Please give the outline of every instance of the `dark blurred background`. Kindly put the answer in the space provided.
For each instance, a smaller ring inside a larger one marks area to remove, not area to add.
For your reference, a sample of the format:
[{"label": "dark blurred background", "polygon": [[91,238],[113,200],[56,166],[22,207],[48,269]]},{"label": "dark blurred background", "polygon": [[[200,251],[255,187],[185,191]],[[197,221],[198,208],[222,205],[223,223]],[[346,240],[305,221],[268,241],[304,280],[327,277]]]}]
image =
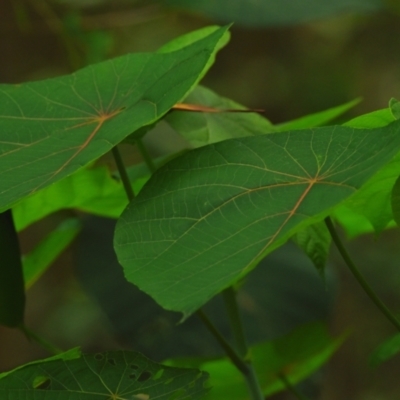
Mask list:
[{"label": "dark blurred background", "polygon": [[[275,124],[341,104],[360,97],[364,100],[346,115],[345,119],[387,106],[390,97],[400,97],[400,2],[371,0],[354,1],[303,1],[301,10],[296,8],[298,1],[282,0],[280,7],[267,0],[231,0],[188,2],[181,1],[87,0],[0,0],[0,83],[15,83],[52,77],[71,72],[88,64],[127,53],[153,51],[166,42],[182,34],[207,25],[235,22],[230,43],[218,54],[217,61],[202,83],[222,95],[250,107],[265,109],[267,117]],[[308,260],[291,245],[266,262],[262,278],[269,282],[269,300],[264,287],[258,299],[255,287],[251,285],[248,292],[266,306],[268,318],[262,323],[269,328],[251,337],[255,341],[285,333],[298,323],[320,318],[328,319],[333,335],[351,328],[350,337],[318,377],[314,398],[325,400],[344,399],[400,399],[399,356],[374,370],[367,365],[368,354],[382,341],[395,332],[376,310],[333,251],[326,289]],[[64,349],[80,345],[86,351],[126,348],[154,349],[153,358],[170,357],[174,344],[173,317],[159,316],[156,306],[128,293],[129,301],[139,304],[130,323],[126,323],[125,313],[115,314],[121,276],[107,276],[106,268],[114,263],[112,249],[106,249],[112,237],[113,221],[83,215],[84,229],[78,239],[28,292],[27,325]],[[393,310],[400,310],[399,238],[398,229],[393,229],[376,238],[370,235],[363,236],[349,242],[350,250],[375,288]],[[49,354],[14,330],[0,328],[0,372]],[[20,234],[23,253],[28,252],[63,219],[76,213],[66,209],[31,226]],[[158,341],[160,348],[155,348],[155,332],[164,329],[167,333]],[[203,342],[201,351],[217,352],[214,345]],[[141,161],[130,147],[124,151],[135,162]],[[153,313],[150,326],[144,326],[148,318],[144,312],[146,307]],[[218,316],[218,300],[207,307]],[[114,282],[114,286],[105,292],[101,282]],[[274,399],[291,399],[289,394],[278,394]],[[189,320],[187,330],[199,328]],[[149,344],[139,338],[140,334],[148,338]],[[197,345],[188,343],[188,353]],[[171,143],[165,143],[164,149],[171,150]],[[244,294],[241,308],[247,308]],[[253,312],[253,320],[262,318]]]}]

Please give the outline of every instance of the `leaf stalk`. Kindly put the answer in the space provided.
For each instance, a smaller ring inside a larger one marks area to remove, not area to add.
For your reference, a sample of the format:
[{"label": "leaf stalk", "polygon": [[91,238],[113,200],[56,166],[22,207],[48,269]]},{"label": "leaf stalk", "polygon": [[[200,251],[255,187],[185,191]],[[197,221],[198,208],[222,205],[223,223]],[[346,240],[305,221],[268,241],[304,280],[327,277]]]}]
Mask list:
[{"label": "leaf stalk", "polygon": [[374,291],[368,283],[351,258],[340,239],[338,234],[330,217],[328,216],[325,220],[326,225],[338,250],[346,264],[350,270],[365,292],[373,302],[376,306],[396,328],[400,332],[400,322],[392,313]]},{"label": "leaf stalk", "polygon": [[117,146],[116,146],[112,148],[112,153],[122,182],[129,201],[131,202],[134,198],[134,193],[127,173],[126,168],[121,155]]}]

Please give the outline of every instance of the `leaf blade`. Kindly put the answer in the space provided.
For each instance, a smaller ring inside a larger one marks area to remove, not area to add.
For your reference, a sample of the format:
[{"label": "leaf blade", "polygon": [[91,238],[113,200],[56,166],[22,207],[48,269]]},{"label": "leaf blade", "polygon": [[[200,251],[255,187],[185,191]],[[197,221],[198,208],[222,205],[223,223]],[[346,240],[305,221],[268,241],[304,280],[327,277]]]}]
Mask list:
[{"label": "leaf blade", "polygon": [[387,127],[365,130],[337,126],[290,132],[284,132],[229,140],[194,150],[171,162],[157,171],[135,199],[125,210],[118,222],[115,233],[114,247],[127,279],[149,294],[164,308],[183,312],[186,317],[223,289],[250,272],[265,255],[284,242],[294,231],[324,218],[331,209],[357,191],[366,180],[393,157],[400,148],[400,122],[395,122]]}]

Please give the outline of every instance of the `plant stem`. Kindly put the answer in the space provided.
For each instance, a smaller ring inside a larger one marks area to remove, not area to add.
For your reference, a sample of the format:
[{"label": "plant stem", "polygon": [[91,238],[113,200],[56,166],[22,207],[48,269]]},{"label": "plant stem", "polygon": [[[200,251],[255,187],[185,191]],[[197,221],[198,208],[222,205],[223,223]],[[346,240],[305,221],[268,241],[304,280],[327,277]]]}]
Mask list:
[{"label": "plant stem", "polygon": [[239,356],[222,335],[210,320],[204,312],[201,309],[197,311],[197,314],[210,332],[215,338],[231,360],[238,370],[243,374],[247,374],[247,366],[243,360]]},{"label": "plant stem", "polygon": [[237,304],[236,297],[236,293],[232,286],[231,286],[222,292],[229,320],[236,344],[237,350],[240,356],[245,360],[248,352],[246,340],[244,333],[243,326],[240,316],[239,311]]},{"label": "plant stem", "polygon": [[386,306],[380,299],[365,279],[352,260],[349,254],[348,254],[339,237],[332,221],[330,217],[327,217],[325,220],[326,225],[337,248],[343,259],[350,270],[363,289],[370,298],[378,308],[395,327],[400,332],[400,322],[391,312]]},{"label": "plant stem", "polygon": [[112,153],[116,163],[123,185],[129,201],[132,201],[134,198],[134,194],[128,175],[123,161],[120,153],[116,145],[112,150]]},{"label": "plant stem", "polygon": [[287,390],[293,394],[298,400],[310,400],[302,394],[297,390],[295,386],[293,386],[284,374],[280,373],[278,375],[279,378],[282,382]]},{"label": "plant stem", "polygon": [[[248,387],[252,400],[264,400],[264,396],[261,389],[260,385],[253,366],[248,359],[246,360],[240,357],[237,353],[230,345],[202,310],[198,310],[197,313],[205,325],[213,335],[236,367],[242,374]],[[248,352],[246,342],[241,343],[244,345],[244,357]],[[227,294],[227,298],[233,296],[234,303],[236,304],[234,292],[232,288],[232,294]],[[243,333],[242,325],[239,318],[240,327],[237,331],[241,330]],[[243,341],[244,339],[244,335],[242,335]],[[231,297],[228,302],[231,302]]]},{"label": "plant stem", "polygon": [[52,344],[45,339],[41,337],[37,334],[35,333],[23,324],[22,324],[17,328],[19,328],[28,340],[29,341],[34,341],[47,350],[51,353],[55,355],[63,353],[63,350]]},{"label": "plant stem", "polygon": [[152,174],[157,170],[156,166],[153,161],[151,157],[143,143],[141,139],[139,139],[136,141],[138,149],[142,156],[149,170]]}]

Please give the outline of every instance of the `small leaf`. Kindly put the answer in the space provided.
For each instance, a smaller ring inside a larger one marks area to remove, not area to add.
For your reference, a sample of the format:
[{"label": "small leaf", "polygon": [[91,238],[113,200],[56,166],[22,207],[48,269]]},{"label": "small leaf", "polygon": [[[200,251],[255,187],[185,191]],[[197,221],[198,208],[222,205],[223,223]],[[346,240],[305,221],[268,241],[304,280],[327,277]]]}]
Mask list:
[{"label": "small leaf", "polygon": [[360,102],[360,99],[356,99],[349,102],[323,111],[308,115],[302,117],[291,121],[285,122],[281,124],[276,125],[276,128],[280,131],[310,128],[319,126],[324,125],[340,116],[352,108]]},{"label": "small leaf", "polygon": [[46,237],[27,255],[23,257],[23,264],[25,287],[28,288],[33,285],[36,281],[75,238],[81,229],[81,224],[78,218],[72,218],[64,221],[53,231]]},{"label": "small leaf", "polygon": [[398,333],[381,343],[377,349],[371,354],[370,359],[370,364],[372,367],[376,367],[393,357],[400,352],[400,334]]},{"label": "small leaf", "polygon": [[309,226],[296,233],[291,239],[307,254],[322,277],[325,277],[325,269],[331,243],[331,236],[324,222],[322,221]]},{"label": "small leaf", "polygon": [[[150,399],[169,400],[173,398],[201,399],[208,390],[203,386],[208,374],[192,369],[183,369],[164,366],[151,361],[137,352],[118,351],[89,355],[83,355],[79,358],[44,360],[26,365],[2,375],[0,382],[0,396],[9,400],[17,400],[23,398],[27,400],[68,399],[83,398],[93,400],[116,399],[114,400]],[[180,393],[182,396],[173,397]]]}]

